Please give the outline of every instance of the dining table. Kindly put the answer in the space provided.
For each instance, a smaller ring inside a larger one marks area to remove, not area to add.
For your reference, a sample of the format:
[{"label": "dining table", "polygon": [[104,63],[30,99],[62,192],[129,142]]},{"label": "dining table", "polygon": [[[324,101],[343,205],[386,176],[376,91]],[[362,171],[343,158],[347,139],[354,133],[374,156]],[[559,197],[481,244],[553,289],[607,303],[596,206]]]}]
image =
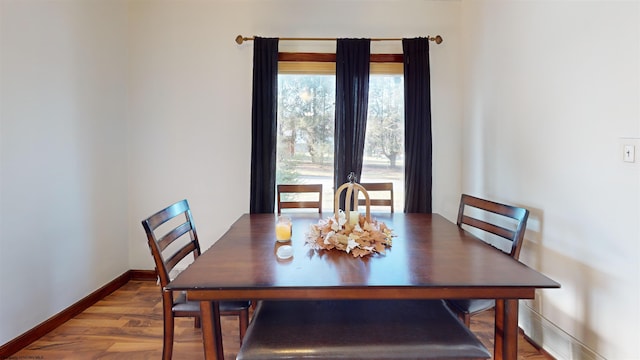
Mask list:
[{"label": "dining table", "polygon": [[[306,240],[311,227],[333,215],[325,213],[289,213],[292,225],[291,241],[285,242],[276,241],[275,230],[277,214],[242,214],[216,242],[169,283],[167,290],[186,292],[188,299],[200,302],[204,351],[206,359],[224,359],[218,301],[247,299],[254,300],[284,300],[395,299],[470,299],[483,298],[496,300],[495,317],[494,359],[517,360],[518,314],[519,299],[534,299],[537,289],[561,287],[559,283],[507,255],[437,213],[372,213],[372,218],[392,230],[392,245],[381,252],[359,257],[337,249],[328,250],[313,248]],[[291,245],[292,256],[284,259],[278,256],[278,248]]]}]

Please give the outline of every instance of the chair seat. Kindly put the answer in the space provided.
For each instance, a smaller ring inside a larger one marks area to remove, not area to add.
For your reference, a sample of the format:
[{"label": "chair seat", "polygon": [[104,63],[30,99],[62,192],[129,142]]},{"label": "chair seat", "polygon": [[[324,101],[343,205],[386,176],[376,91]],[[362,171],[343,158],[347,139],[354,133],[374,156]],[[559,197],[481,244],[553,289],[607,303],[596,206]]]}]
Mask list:
[{"label": "chair seat", "polygon": [[317,359],[484,359],[492,356],[484,346],[458,319],[446,306],[442,300],[341,300],[337,301],[263,301],[258,305],[237,357],[238,360]]},{"label": "chair seat", "polygon": [[495,299],[447,299],[447,304],[454,308],[452,310],[469,314],[473,314],[487,310],[492,309],[495,305]]}]

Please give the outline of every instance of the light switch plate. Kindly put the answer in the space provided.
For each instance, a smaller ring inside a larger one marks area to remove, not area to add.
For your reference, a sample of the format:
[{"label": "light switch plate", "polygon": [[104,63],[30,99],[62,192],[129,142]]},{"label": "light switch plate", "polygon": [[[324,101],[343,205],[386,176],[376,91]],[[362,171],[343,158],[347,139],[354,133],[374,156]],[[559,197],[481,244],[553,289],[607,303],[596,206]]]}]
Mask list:
[{"label": "light switch plate", "polygon": [[631,162],[631,163],[635,162],[635,146],[633,145],[624,145],[623,148],[623,160],[626,162]]}]

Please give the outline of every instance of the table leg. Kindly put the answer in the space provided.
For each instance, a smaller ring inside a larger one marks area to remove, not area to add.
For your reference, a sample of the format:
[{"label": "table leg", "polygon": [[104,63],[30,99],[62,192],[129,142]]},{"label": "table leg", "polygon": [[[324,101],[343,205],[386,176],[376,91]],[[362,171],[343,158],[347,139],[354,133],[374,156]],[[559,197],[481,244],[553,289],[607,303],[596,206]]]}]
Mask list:
[{"label": "table leg", "polygon": [[503,332],[504,324],[504,299],[496,299],[495,308],[495,321],[494,328],[495,326],[494,335],[494,360],[503,360],[503,338],[504,330]]},{"label": "table leg", "polygon": [[495,314],[495,326],[494,349],[494,359],[499,360],[517,360],[518,346],[518,303],[518,299],[496,299]]},{"label": "table leg", "polygon": [[222,334],[220,322],[220,314],[218,302],[206,301],[200,301],[201,315],[201,322],[205,359],[211,360],[223,360],[224,356],[222,344]]}]

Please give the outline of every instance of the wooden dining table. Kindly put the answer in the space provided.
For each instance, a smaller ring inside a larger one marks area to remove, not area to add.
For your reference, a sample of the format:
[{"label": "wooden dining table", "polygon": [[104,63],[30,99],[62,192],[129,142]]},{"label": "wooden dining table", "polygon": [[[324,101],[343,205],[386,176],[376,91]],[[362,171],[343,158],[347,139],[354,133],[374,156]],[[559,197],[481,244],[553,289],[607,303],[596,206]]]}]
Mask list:
[{"label": "wooden dining table", "polygon": [[[188,299],[200,301],[205,359],[224,359],[218,301],[246,299],[258,300],[345,299],[428,299],[481,298],[496,299],[494,359],[517,359],[518,311],[518,299],[533,299],[537,288],[559,288],[558,283],[487,244],[439,214],[398,213],[372,214],[374,219],[385,224],[393,230],[393,244],[383,253],[376,253],[360,258],[339,250],[313,250],[305,241],[310,226],[333,214],[290,213],[293,228],[291,241],[286,243],[277,242],[275,238],[276,214],[243,214],[233,223],[225,234],[172,281],[166,288],[175,291],[186,291]],[[292,245],[293,257],[281,260],[277,255],[278,247]]]}]

